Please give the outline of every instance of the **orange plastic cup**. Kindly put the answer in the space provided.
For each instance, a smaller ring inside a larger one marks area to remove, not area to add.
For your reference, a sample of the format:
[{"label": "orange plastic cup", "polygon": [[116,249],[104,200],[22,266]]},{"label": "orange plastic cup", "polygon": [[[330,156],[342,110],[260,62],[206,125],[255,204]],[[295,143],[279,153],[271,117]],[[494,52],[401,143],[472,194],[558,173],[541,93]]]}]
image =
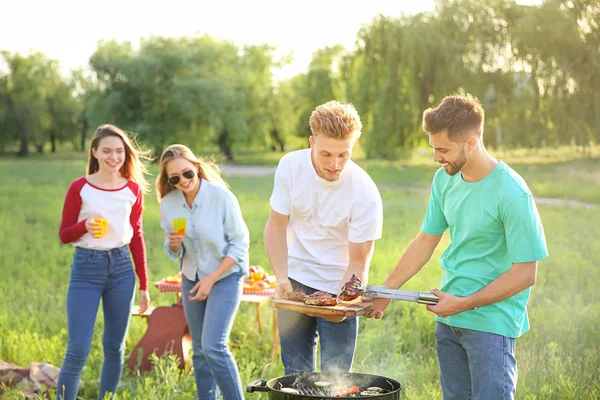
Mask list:
[{"label": "orange plastic cup", "polygon": [[186,228],[187,222],[186,218],[175,218],[172,220],[173,228],[177,236],[185,236],[186,234]]},{"label": "orange plastic cup", "polygon": [[108,222],[105,218],[93,218],[92,222],[100,225],[100,232],[92,234],[96,238],[101,238],[105,236],[107,230]]}]

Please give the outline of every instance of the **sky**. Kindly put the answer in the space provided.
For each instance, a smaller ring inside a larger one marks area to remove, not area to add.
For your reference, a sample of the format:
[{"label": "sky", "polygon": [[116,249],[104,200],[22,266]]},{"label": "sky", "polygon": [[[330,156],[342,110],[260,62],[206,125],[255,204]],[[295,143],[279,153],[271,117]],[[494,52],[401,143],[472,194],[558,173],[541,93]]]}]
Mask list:
[{"label": "sky", "polygon": [[[0,7],[0,49],[27,54],[31,49],[43,52],[48,58],[59,60],[65,72],[72,68],[84,67],[95,50],[99,40],[129,41],[135,46],[139,45],[140,38],[151,36],[190,36],[207,34],[219,39],[232,40],[238,45],[267,43],[277,48],[276,57],[293,52],[293,62],[282,69],[274,72],[277,79],[285,79],[306,71],[313,52],[326,46],[341,44],[348,49],[352,49],[361,24],[369,24],[376,15],[399,16],[433,10],[435,0],[159,0],[52,0],[6,0]],[[523,4],[539,4],[542,0],[517,0]]]},{"label": "sky", "polygon": [[0,8],[0,49],[27,54],[31,49],[43,52],[49,58],[59,60],[64,70],[85,66],[93,53],[99,40],[129,41],[138,46],[140,38],[152,35],[163,36],[190,36],[208,34],[216,38],[231,40],[238,44],[254,44],[267,43],[277,48],[276,55],[283,55],[293,51],[294,61],[276,73],[276,78],[283,79],[305,71],[315,50],[340,43],[349,50],[353,48],[356,35],[362,24],[369,24],[376,15],[398,16],[402,13],[411,14],[434,9],[433,0],[300,0],[296,1],[276,0],[144,0],[56,0],[50,1],[14,0],[5,2]]}]

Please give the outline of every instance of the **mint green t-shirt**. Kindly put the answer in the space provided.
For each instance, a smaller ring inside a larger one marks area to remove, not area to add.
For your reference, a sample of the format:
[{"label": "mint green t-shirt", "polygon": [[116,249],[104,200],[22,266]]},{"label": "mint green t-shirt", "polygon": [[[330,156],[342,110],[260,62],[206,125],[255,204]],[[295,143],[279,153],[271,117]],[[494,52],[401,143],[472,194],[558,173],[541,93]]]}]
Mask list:
[{"label": "mint green t-shirt", "polygon": [[[442,168],[437,171],[433,179],[431,196],[422,229],[425,234],[439,235],[450,229],[450,243],[441,257],[443,275],[440,290],[461,297],[468,296],[480,290],[509,269],[513,263],[535,262],[548,256],[542,224],[531,193],[524,180],[513,170],[501,161],[489,175],[477,182],[465,182],[460,173],[450,177]],[[477,330],[517,338],[529,330],[527,307],[530,292],[529,288],[505,300],[444,318],[436,317],[436,321],[455,327]]]}]

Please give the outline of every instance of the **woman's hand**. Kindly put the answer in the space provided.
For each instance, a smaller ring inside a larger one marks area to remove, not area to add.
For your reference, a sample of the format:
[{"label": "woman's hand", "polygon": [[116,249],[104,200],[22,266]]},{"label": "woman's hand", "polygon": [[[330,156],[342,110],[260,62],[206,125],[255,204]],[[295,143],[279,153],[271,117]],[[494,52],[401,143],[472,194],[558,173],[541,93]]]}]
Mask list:
[{"label": "woman's hand", "polygon": [[88,232],[94,236],[98,235],[102,233],[102,228],[101,223],[97,222],[94,222],[94,219],[98,217],[88,217],[85,223],[86,229]]},{"label": "woman's hand", "polygon": [[188,297],[190,301],[204,301],[208,296],[215,282],[215,280],[209,276],[208,276],[196,283],[190,291],[190,296]]},{"label": "woman's hand", "polygon": [[149,307],[150,303],[150,299],[149,292],[145,290],[139,290],[139,299],[140,305],[138,311],[140,314],[145,312]]},{"label": "woman's hand", "polygon": [[184,236],[180,236],[178,235],[173,231],[169,233],[169,241],[168,246],[170,250],[174,253],[179,253],[182,244],[184,239]]}]

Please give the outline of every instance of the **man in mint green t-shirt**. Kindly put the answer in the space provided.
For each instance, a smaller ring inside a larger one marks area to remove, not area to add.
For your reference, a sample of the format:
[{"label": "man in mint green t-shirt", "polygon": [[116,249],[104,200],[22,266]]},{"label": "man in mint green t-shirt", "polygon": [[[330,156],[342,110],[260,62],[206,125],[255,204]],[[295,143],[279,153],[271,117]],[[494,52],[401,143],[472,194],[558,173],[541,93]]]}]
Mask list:
[{"label": "man in mint green t-shirt", "polygon": [[[423,116],[423,128],[434,151],[434,160],[442,165],[434,176],[429,204],[422,227],[384,283],[385,288],[399,288],[420,270],[430,259],[444,232],[449,229],[450,243],[441,257],[443,275],[440,290],[432,290],[439,298],[439,304],[426,308],[436,314],[436,341],[444,399],[513,399],[516,390],[517,370],[515,355],[516,339],[529,330],[527,307],[531,286],[535,283],[538,261],[548,256],[543,229],[532,195],[524,180],[506,164],[490,156],[482,142],[484,112],[478,100],[470,96],[447,96],[437,107],[426,110]],[[390,301],[386,299],[366,299],[375,302],[369,317],[380,318]]]}]

